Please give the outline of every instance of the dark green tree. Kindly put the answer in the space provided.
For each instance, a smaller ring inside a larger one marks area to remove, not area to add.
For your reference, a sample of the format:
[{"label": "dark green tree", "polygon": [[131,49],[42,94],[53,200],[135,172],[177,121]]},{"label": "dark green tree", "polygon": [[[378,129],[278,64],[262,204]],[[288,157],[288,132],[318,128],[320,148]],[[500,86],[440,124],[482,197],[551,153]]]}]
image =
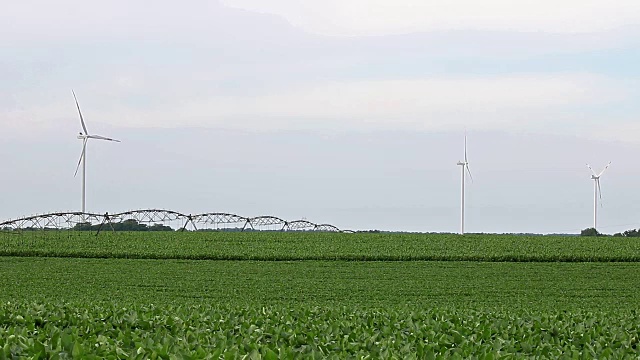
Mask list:
[{"label": "dark green tree", "polygon": [[581,231],[581,236],[601,236],[601,234],[594,228],[587,228]]},{"label": "dark green tree", "polygon": [[613,236],[618,237],[640,237],[640,229],[633,229],[625,231],[622,233],[617,233]]}]

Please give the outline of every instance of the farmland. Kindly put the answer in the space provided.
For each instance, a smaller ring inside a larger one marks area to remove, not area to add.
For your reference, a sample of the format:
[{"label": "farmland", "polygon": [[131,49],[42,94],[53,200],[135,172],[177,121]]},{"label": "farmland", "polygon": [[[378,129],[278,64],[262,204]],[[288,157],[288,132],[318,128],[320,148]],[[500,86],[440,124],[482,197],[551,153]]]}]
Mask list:
[{"label": "farmland", "polygon": [[494,358],[498,356],[592,358],[635,356],[638,343],[640,283],[640,245],[629,239],[485,235],[349,234],[297,233],[104,233],[97,237],[88,233],[59,233],[0,234],[0,357],[81,358],[179,358],[316,358],[400,358],[461,357]]},{"label": "farmland", "polygon": [[636,262],[640,261],[640,242],[632,238],[492,235],[414,234],[374,234],[250,232],[246,233],[213,232],[199,233],[133,232],[115,233],[105,232],[97,236],[89,232],[54,231],[50,232],[0,233],[0,256],[32,256],[57,257],[222,260],[264,260],[271,261],[294,260],[416,261],[483,261],[548,262]]}]

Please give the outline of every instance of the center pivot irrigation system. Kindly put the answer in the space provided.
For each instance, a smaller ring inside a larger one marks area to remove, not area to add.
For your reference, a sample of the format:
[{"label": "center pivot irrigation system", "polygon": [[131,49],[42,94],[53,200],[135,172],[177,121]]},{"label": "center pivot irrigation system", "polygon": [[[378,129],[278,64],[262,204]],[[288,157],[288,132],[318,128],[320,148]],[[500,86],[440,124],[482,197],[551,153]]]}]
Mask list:
[{"label": "center pivot irrigation system", "polygon": [[244,217],[236,214],[222,213],[184,214],[170,210],[156,209],[136,210],[113,214],[100,214],[77,212],[65,212],[37,215],[0,222],[0,231],[11,232],[59,230],[84,230],[95,231],[97,236],[101,231],[115,231],[122,228],[121,224],[143,224],[162,225],[176,231],[304,231],[353,233],[353,231],[341,230],[335,226],[328,224],[318,224],[305,220],[288,221],[272,216]]}]

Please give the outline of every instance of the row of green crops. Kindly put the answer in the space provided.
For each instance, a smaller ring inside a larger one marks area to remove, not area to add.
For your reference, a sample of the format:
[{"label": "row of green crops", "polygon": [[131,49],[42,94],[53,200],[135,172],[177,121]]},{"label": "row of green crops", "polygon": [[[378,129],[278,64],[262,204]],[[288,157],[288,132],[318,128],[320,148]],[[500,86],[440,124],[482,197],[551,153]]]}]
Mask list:
[{"label": "row of green crops", "polygon": [[640,316],[637,312],[587,313],[550,312],[545,314],[525,312],[479,312],[471,310],[436,309],[362,309],[346,307],[320,307],[301,305],[291,308],[279,306],[252,307],[222,306],[184,306],[180,307],[145,305],[130,307],[89,303],[74,305],[59,303],[0,303],[0,358],[101,359],[131,358],[136,359],[180,358],[191,359],[288,359],[300,357],[320,359],[368,358],[381,359],[395,358],[414,359],[446,358],[459,359],[465,358],[492,359],[503,356],[576,359],[637,357]]},{"label": "row of green crops", "polygon": [[318,306],[355,306],[363,308],[380,306],[447,307],[494,310],[499,309],[572,310],[633,310],[638,308],[640,296],[640,263],[546,263],[400,262],[297,261],[293,262],[151,260],[135,259],[12,258],[0,258],[0,301],[66,301],[77,302],[114,301],[124,304],[154,303],[159,305],[192,304],[231,304],[251,306],[280,305],[295,308],[303,304],[314,304]]},{"label": "row of green crops", "polygon": [[51,231],[41,232],[0,233],[0,256],[80,257],[99,258],[197,259],[220,260],[340,260],[375,261],[398,261],[419,260],[452,261],[593,262],[640,262],[640,241],[634,238],[489,235],[415,234],[351,234],[329,233],[273,232],[234,233],[217,232],[203,233],[114,233],[106,232],[97,236],[87,232]]}]

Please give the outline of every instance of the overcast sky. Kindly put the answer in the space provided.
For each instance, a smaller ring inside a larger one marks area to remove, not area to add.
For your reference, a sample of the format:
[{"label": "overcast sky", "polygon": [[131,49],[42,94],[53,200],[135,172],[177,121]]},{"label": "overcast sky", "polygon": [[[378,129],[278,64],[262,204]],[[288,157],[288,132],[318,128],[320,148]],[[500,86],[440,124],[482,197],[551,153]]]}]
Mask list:
[{"label": "overcast sky", "polygon": [[614,163],[602,179],[603,201],[599,223],[605,233],[640,227],[639,161],[640,135],[640,2],[627,0],[537,1],[328,0],[320,2],[285,0],[158,1],[154,2],[112,0],[108,2],[7,0],[0,13],[0,154],[2,159],[0,219],[80,207],[80,179],[72,177],[82,146],[76,136],[81,128],[70,89],[75,89],[90,132],[122,139],[122,144],[91,143],[88,152],[88,210],[98,212],[160,207],[188,213],[211,211],[236,212],[243,216],[266,215],[333,223],[343,228],[421,231],[458,231],[460,167],[464,128],[469,132],[469,155],[475,182],[468,187],[468,230],[494,232],[575,232],[592,224],[593,183],[585,162],[601,169],[609,160]]}]

